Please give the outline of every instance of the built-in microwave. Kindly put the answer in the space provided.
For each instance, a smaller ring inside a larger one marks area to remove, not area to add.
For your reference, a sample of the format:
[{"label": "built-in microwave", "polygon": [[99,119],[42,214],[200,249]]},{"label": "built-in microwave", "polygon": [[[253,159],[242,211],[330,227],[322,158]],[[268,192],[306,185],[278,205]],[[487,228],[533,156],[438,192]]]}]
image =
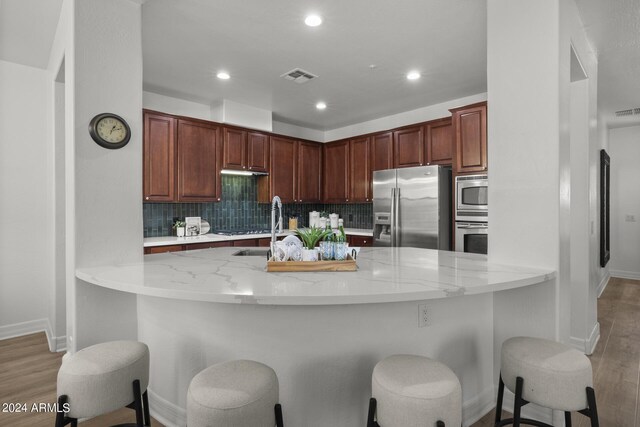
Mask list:
[{"label": "built-in microwave", "polygon": [[464,175],[456,177],[456,204],[455,221],[487,222],[488,216],[488,179],[486,174],[482,175]]}]

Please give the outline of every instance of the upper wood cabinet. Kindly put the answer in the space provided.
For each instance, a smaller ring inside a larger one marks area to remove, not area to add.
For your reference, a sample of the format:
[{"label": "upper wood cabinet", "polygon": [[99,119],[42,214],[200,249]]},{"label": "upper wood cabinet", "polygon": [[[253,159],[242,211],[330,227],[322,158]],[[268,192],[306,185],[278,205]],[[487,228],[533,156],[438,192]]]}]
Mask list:
[{"label": "upper wood cabinet", "polygon": [[258,172],[268,172],[269,146],[269,140],[268,135],[256,132],[230,127],[224,127],[223,132],[223,157],[222,168],[227,169],[248,170]]},{"label": "upper wood cabinet", "polygon": [[350,166],[349,175],[349,187],[348,202],[367,202],[371,201],[372,195],[371,170],[370,163],[371,156],[370,153],[370,138],[366,137],[354,138],[349,141],[349,162]]},{"label": "upper wood cabinet", "polygon": [[312,203],[321,201],[321,192],[322,147],[319,143],[305,142],[302,141],[298,143],[297,156],[297,184],[295,201],[299,202]]},{"label": "upper wood cabinet", "polygon": [[370,165],[372,171],[391,169],[394,168],[394,157],[393,136],[393,132],[384,132],[382,133],[376,134],[371,137],[371,146],[370,144],[371,158]]},{"label": "upper wood cabinet", "polygon": [[453,154],[453,130],[451,117],[426,123],[425,128],[425,156],[427,165],[451,165]]},{"label": "upper wood cabinet", "polygon": [[176,148],[175,144],[176,124],[175,118],[150,112],[143,112],[144,127],[143,148],[143,201],[173,202],[175,198],[175,156]]},{"label": "upper wood cabinet", "polygon": [[419,166],[423,164],[424,154],[424,143],[422,126],[413,126],[394,131],[394,167],[399,168],[406,167]]},{"label": "upper wood cabinet", "polygon": [[247,159],[246,166],[250,171],[267,172],[269,171],[269,139],[268,135],[259,132],[249,131],[247,134],[247,147],[246,151],[247,155]]},{"label": "upper wood cabinet", "polygon": [[349,202],[349,140],[323,144],[323,201],[329,203],[340,203]]},{"label": "upper wood cabinet", "polygon": [[290,203],[296,201],[296,179],[297,141],[291,139],[275,136],[270,137],[270,169],[269,176],[259,177],[258,200],[261,202],[270,202],[275,195],[279,196],[283,203]]},{"label": "upper wood cabinet", "polygon": [[455,142],[455,151],[454,172],[458,174],[463,173],[487,171],[487,105],[484,101],[483,103],[476,104],[451,110]]},{"label": "upper wood cabinet", "polygon": [[220,139],[220,127],[210,122],[185,120],[179,119],[177,135],[177,165],[178,183],[177,200],[188,202],[206,202],[219,201],[221,196],[221,184],[220,175],[222,152],[222,145]]}]

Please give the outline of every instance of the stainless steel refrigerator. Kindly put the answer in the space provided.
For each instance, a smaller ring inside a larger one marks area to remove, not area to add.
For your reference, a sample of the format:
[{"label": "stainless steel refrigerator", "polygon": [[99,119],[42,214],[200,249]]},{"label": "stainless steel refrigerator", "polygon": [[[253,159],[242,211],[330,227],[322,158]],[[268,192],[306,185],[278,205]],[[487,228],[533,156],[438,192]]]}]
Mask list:
[{"label": "stainless steel refrigerator", "polygon": [[446,250],[451,250],[451,211],[452,181],[450,168],[439,166],[422,166],[416,167],[375,171],[373,175],[373,202],[374,246],[413,247]]}]

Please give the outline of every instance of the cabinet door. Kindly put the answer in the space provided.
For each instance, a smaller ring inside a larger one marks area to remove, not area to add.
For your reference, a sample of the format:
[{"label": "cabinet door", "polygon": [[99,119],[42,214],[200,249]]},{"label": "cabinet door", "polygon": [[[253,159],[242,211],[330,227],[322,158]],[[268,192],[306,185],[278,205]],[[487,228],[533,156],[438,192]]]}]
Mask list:
[{"label": "cabinet door", "polygon": [[270,173],[269,177],[270,187],[270,196],[268,202],[274,196],[279,196],[283,203],[287,203],[294,202],[296,198],[295,186],[296,156],[297,141],[289,139],[274,136],[270,138]]},{"label": "cabinet door", "polygon": [[170,116],[144,112],[143,160],[143,201],[175,201],[175,119]]},{"label": "cabinet door", "polygon": [[325,144],[323,147],[323,201],[330,203],[343,203],[349,201],[349,140]]},{"label": "cabinet door", "polygon": [[349,140],[349,150],[350,170],[349,179],[350,183],[349,198],[349,202],[370,202],[372,189],[371,184],[370,157],[369,149],[370,143],[369,138],[364,138],[357,138]]},{"label": "cabinet door", "polygon": [[425,127],[425,140],[426,164],[431,165],[435,164],[448,165],[452,165],[453,141],[453,135],[451,118],[428,123]]},{"label": "cabinet door", "polygon": [[423,164],[423,147],[424,143],[423,138],[422,126],[415,126],[413,127],[401,129],[394,132],[394,153],[395,167],[398,168],[404,167],[419,166]]},{"label": "cabinet door", "polygon": [[269,136],[258,132],[247,132],[247,161],[246,165],[248,169],[252,171],[265,172],[269,171]]},{"label": "cabinet door", "polygon": [[225,127],[223,130],[223,163],[222,167],[226,169],[239,169],[241,170],[246,168],[246,147],[247,135],[245,131],[238,129]]},{"label": "cabinet door", "polygon": [[349,246],[360,247],[368,247],[373,245],[372,242],[372,237],[360,236],[355,236],[351,235],[353,236],[348,236]]},{"label": "cabinet door", "polygon": [[299,142],[298,148],[297,177],[297,195],[296,202],[315,203],[321,201],[321,169],[322,165],[321,160],[322,148],[320,144],[307,142]]},{"label": "cabinet door", "polygon": [[164,253],[169,252],[182,251],[185,249],[184,245],[168,245],[164,246],[146,247],[144,249],[144,254],[153,254]]},{"label": "cabinet door", "polygon": [[482,103],[464,108],[453,110],[453,123],[455,134],[455,151],[456,155],[455,168],[456,173],[487,171],[487,139],[486,118],[487,112],[486,103]]},{"label": "cabinet door", "polygon": [[183,120],[178,120],[178,137],[177,141],[178,153],[178,201],[193,201],[202,202],[219,201],[221,192],[220,172],[222,150],[219,138],[220,127],[209,123]]},{"label": "cabinet door", "polygon": [[394,168],[393,145],[393,132],[387,132],[371,136],[371,170],[373,171],[390,169]]}]

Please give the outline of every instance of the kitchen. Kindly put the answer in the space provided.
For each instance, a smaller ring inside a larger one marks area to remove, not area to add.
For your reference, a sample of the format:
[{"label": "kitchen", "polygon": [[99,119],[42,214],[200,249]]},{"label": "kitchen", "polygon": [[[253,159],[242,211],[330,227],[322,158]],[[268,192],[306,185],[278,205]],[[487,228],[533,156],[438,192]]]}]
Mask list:
[{"label": "kitchen", "polygon": [[[146,219],[142,208],[143,142],[144,127],[141,111],[145,109],[220,123],[211,113],[212,108],[202,117],[184,110],[202,108],[192,101],[181,101],[179,96],[154,95],[152,82],[146,82],[145,90],[141,87],[142,61],[139,22],[141,10],[151,10],[152,3],[141,6],[120,5],[110,6],[89,2],[72,5],[65,3],[61,17],[75,24],[73,35],[57,37],[53,47],[47,82],[50,76],[64,88],[65,98],[72,104],[65,108],[68,139],[78,142],[74,148],[65,150],[67,183],[62,188],[65,215],[48,219],[47,238],[54,242],[53,231],[67,238],[67,246],[62,248],[70,267],[60,269],[52,255],[42,256],[53,264],[46,271],[61,271],[68,286],[66,310],[60,310],[60,301],[41,302],[46,313],[49,303],[59,320],[64,320],[66,312],[69,317],[66,322],[52,322],[57,331],[52,337],[64,337],[70,352],[98,342],[121,337],[137,338],[136,297],[91,285],[75,277],[74,270],[113,264],[141,261]],[[566,342],[570,337],[582,339],[582,345],[588,347],[593,324],[598,323],[590,318],[595,300],[591,288],[599,287],[606,271],[586,268],[590,284],[587,301],[581,307],[568,284],[569,273],[566,263],[566,241],[557,239],[566,232],[566,210],[558,189],[559,172],[568,162],[558,147],[568,136],[558,130],[558,122],[567,119],[566,110],[557,111],[557,99],[565,99],[568,83],[557,87],[557,74],[569,69],[569,56],[563,56],[559,67],[552,52],[559,40],[568,47],[567,34],[563,33],[552,41],[539,34],[554,34],[553,11],[539,5],[519,5],[516,12],[490,1],[486,13],[492,18],[487,35],[488,51],[480,53],[487,58],[487,94],[472,94],[465,100],[448,103],[444,98],[432,108],[414,105],[420,112],[420,119],[405,117],[399,123],[389,119],[383,123],[363,125],[356,129],[322,132],[315,129],[300,130],[297,125],[276,120],[278,125],[262,132],[286,136],[296,141],[340,142],[446,117],[451,109],[488,100],[487,128],[488,136],[487,164],[491,185],[488,190],[491,206],[490,223],[496,224],[488,238],[488,258],[491,263],[533,266],[557,272],[558,278],[549,289],[536,288],[541,295],[526,295],[527,304],[513,304],[528,291],[523,288],[508,296],[498,293],[482,303],[491,304],[495,319],[511,319],[508,326],[499,326],[490,340],[497,342],[514,333],[512,327],[523,333],[553,337]],[[86,131],[86,126],[95,115],[104,111],[115,111],[130,123],[134,137],[129,145],[119,150],[107,151],[94,144]],[[578,15],[572,7],[564,5],[562,28],[572,28],[572,42],[589,74],[593,75],[593,62],[584,36],[574,25]],[[105,69],[91,47],[105,42],[116,43],[124,59],[116,66]],[[94,21],[97,9],[106,12],[102,16],[117,16],[116,22],[108,21],[128,36],[115,41],[110,31],[97,31]],[[255,119],[246,124],[231,119],[240,106],[226,101],[222,107],[228,122],[255,132]],[[585,330],[574,335],[574,327],[568,318],[582,310],[588,315]],[[96,103],[109,89],[123,86],[131,96],[124,99],[107,95],[107,103]],[[600,142],[592,131],[588,136],[590,150],[584,168],[593,168],[595,157],[591,154]],[[348,224],[349,214],[360,221],[360,214],[372,221],[361,228],[373,229],[373,212],[361,214],[358,210],[340,212]],[[598,218],[592,199],[583,210],[572,208],[570,214],[587,212],[587,223]],[[204,216],[202,210],[169,216],[159,227],[166,231],[174,217]],[[327,210],[322,202],[310,209],[318,211],[337,212],[342,202],[330,202]],[[598,232],[589,234],[585,247],[590,251],[595,250]],[[510,76],[508,70],[526,63],[529,68],[516,76]],[[524,15],[543,18],[539,27],[529,25]],[[244,109],[244,117],[255,117],[256,109]],[[520,116],[519,111],[533,111],[535,119]],[[174,109],[159,108],[160,103],[172,101]],[[548,207],[532,215],[531,205]],[[594,181],[584,187],[585,191],[595,187],[596,177],[589,177]],[[46,288],[47,295],[58,287],[57,282]],[[346,158],[347,144],[341,143],[342,158]],[[519,23],[526,31],[512,29],[513,22]],[[411,90],[396,85],[395,89],[404,94]],[[48,202],[53,207],[55,198],[47,193]],[[518,242],[527,242],[527,246],[514,243],[514,236],[519,236]],[[50,90],[48,84],[40,83],[44,93]],[[61,73],[60,65],[63,56],[66,72]],[[117,307],[118,316],[114,316],[109,307]],[[506,50],[513,53],[506,58],[500,53]],[[520,225],[524,218],[529,226],[524,229]],[[68,224],[66,229],[60,227],[58,220]],[[264,219],[264,210],[254,215]],[[534,313],[532,307],[547,307]],[[350,185],[347,172],[345,183],[345,189]],[[491,397],[482,402],[495,401],[495,393]],[[302,209],[294,200],[295,212]],[[527,80],[539,82],[534,88]],[[282,72],[301,64],[292,64]],[[252,88],[246,79],[242,85]],[[74,56],[82,57],[83,61],[75,61]],[[364,120],[376,121],[375,115]],[[540,322],[541,312],[547,320]],[[282,128],[296,129],[285,133]],[[593,98],[587,103],[594,108]],[[73,47],[68,40],[77,40]],[[519,47],[513,51],[516,39]],[[328,74],[322,71],[320,79]],[[593,109],[588,116],[594,118]]]}]

